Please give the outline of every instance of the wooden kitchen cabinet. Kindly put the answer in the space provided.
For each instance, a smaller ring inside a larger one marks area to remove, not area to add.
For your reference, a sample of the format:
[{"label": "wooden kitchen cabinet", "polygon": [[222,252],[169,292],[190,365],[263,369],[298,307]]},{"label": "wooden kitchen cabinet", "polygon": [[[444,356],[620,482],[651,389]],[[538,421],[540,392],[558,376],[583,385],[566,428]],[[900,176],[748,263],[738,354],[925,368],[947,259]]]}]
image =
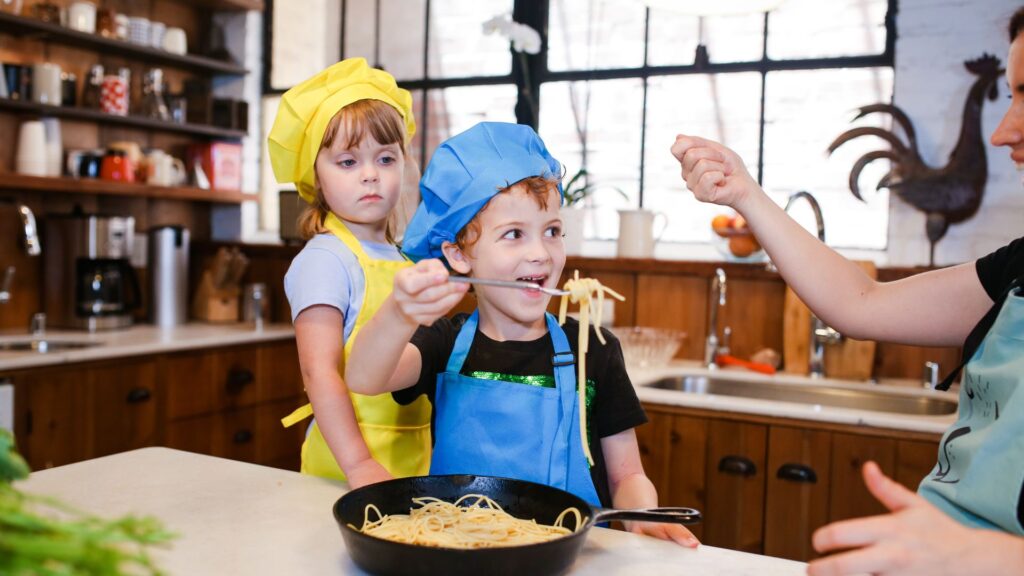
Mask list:
[{"label": "wooden kitchen cabinet", "polygon": [[708,425],[706,507],[708,511],[704,520],[704,542],[709,545],[760,554],[763,549],[763,531],[767,434],[767,426],[723,420],[711,420]]},{"label": "wooden kitchen cabinet", "polygon": [[142,447],[158,445],[256,463],[298,469],[300,448],[306,427],[282,428],[280,419],[305,402],[294,339],[239,346],[111,360],[71,366],[32,369],[0,375],[15,385],[15,431],[18,447],[33,469],[43,469]]},{"label": "wooden kitchen cabinet", "polygon": [[660,506],[691,506],[702,510],[704,522],[690,528],[704,544],[798,560],[807,560],[817,557],[810,543],[814,530],[832,521],[881,513],[884,509],[864,488],[860,468],[867,460],[876,460],[885,472],[913,491],[935,464],[938,439],[930,435],[910,433],[896,440],[890,431],[868,430],[855,427],[648,404],[644,406],[650,422],[636,429],[644,469],[658,490]]},{"label": "wooden kitchen cabinet", "polygon": [[817,528],[828,523],[829,504],[831,432],[782,426],[772,426],[769,433],[768,464],[766,476],[765,529],[764,554],[791,559],[809,559],[816,556],[811,543],[811,536]]}]

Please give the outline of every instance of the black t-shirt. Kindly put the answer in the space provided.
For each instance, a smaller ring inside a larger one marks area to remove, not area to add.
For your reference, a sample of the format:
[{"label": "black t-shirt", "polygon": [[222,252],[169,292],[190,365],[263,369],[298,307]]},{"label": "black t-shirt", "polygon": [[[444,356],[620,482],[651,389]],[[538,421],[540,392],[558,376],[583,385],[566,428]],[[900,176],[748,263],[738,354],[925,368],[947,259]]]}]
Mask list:
[{"label": "black t-shirt", "polygon": [[[977,260],[975,266],[980,281],[987,294],[995,302],[999,300],[1013,281],[1024,274],[1024,237],[1021,237],[992,253]],[[963,361],[968,360],[974,353],[993,325],[1001,307],[995,306],[979,321],[965,340],[963,352]]]},{"label": "black t-shirt", "polygon": [[[619,341],[609,331],[601,329],[606,345],[598,341],[595,329],[591,326],[586,364],[588,383],[593,382],[594,394],[588,412],[588,427],[590,431],[590,448],[594,461],[591,473],[599,497],[603,505],[610,506],[611,498],[605,463],[599,440],[645,423],[647,419],[626,371]],[[555,351],[549,334],[531,341],[494,341],[478,329],[461,371],[464,376],[480,372],[515,376],[554,376],[552,357]],[[438,374],[444,372],[460,329],[468,318],[467,314],[460,314],[451,319],[443,318],[429,327],[420,327],[410,341],[421,352],[422,364],[420,379],[413,387],[394,392],[393,397],[399,404],[409,404],[424,393],[433,402]],[[563,327],[573,353],[577,358],[578,323],[570,317]]]}]

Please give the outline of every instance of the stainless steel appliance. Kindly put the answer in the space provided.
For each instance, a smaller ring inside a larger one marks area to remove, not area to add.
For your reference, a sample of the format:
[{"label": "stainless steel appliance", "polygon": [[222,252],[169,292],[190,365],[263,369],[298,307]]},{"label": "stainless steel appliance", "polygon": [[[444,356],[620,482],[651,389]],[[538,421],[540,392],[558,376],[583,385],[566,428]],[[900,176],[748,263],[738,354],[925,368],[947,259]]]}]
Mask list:
[{"label": "stainless steel appliance", "polygon": [[68,215],[48,216],[44,224],[44,245],[48,247],[44,254],[44,308],[52,325],[62,327],[86,329],[90,331],[127,327],[132,324],[132,312],[141,304],[138,280],[130,262],[134,237],[134,218],[76,213]]},{"label": "stainless steel appliance", "polygon": [[148,265],[151,289],[150,309],[152,322],[159,327],[171,327],[184,324],[187,318],[187,309],[189,238],[189,231],[183,226],[166,225],[150,229],[148,245],[149,252]]}]

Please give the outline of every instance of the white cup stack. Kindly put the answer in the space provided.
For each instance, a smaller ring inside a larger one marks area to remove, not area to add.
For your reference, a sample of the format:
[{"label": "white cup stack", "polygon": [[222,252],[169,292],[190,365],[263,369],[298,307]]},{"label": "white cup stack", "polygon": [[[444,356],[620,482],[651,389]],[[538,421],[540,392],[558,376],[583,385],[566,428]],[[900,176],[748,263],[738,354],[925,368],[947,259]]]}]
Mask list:
[{"label": "white cup stack", "polygon": [[47,152],[44,122],[37,120],[23,122],[20,127],[18,135],[18,145],[16,155],[16,171],[21,174],[35,176],[47,176]]}]

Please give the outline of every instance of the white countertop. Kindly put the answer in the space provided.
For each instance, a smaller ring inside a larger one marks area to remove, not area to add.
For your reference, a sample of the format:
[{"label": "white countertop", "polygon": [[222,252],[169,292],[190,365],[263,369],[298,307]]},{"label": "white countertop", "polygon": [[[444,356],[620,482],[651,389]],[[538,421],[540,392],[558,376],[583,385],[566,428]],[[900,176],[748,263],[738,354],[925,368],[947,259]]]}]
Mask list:
[{"label": "white countertop", "polygon": [[44,336],[34,337],[26,333],[0,332],[0,342],[40,339],[55,342],[60,341],[93,342],[99,345],[84,348],[68,349],[45,353],[0,350],[0,372],[18,369],[83,362],[130,356],[154,354],[193,349],[206,348],[294,338],[294,330],[290,324],[265,324],[262,330],[256,331],[252,323],[208,324],[200,323],[190,323],[178,327],[163,329],[150,325],[138,325],[125,329],[91,333],[82,331],[60,330],[47,330]]},{"label": "white countertop", "polygon": [[[162,448],[147,448],[33,473],[29,479],[15,485],[22,490],[54,496],[87,511],[111,518],[129,513],[155,516],[180,537],[167,549],[153,550],[159,566],[171,574],[198,575],[362,574],[350,560],[332,514],[332,505],[345,491],[344,484],[303,474]],[[804,574],[807,567],[802,563],[704,546],[692,550],[651,538],[594,527],[571,574],[654,574],[782,576]]]},{"label": "white countertop", "polygon": [[710,371],[697,362],[678,361],[657,369],[628,368],[628,372],[641,401],[649,403],[712,410],[753,414],[774,417],[827,422],[860,426],[941,434],[957,419],[956,413],[938,416],[912,415],[752,398],[709,394],[698,394],[653,388],[649,385],[662,378],[679,375],[716,375],[755,382],[770,382],[797,387],[829,386],[857,390],[875,390],[903,396],[927,396],[957,401],[957,394],[916,388],[830,379],[812,379],[806,376],[781,373],[770,376],[743,370],[721,369]]}]

